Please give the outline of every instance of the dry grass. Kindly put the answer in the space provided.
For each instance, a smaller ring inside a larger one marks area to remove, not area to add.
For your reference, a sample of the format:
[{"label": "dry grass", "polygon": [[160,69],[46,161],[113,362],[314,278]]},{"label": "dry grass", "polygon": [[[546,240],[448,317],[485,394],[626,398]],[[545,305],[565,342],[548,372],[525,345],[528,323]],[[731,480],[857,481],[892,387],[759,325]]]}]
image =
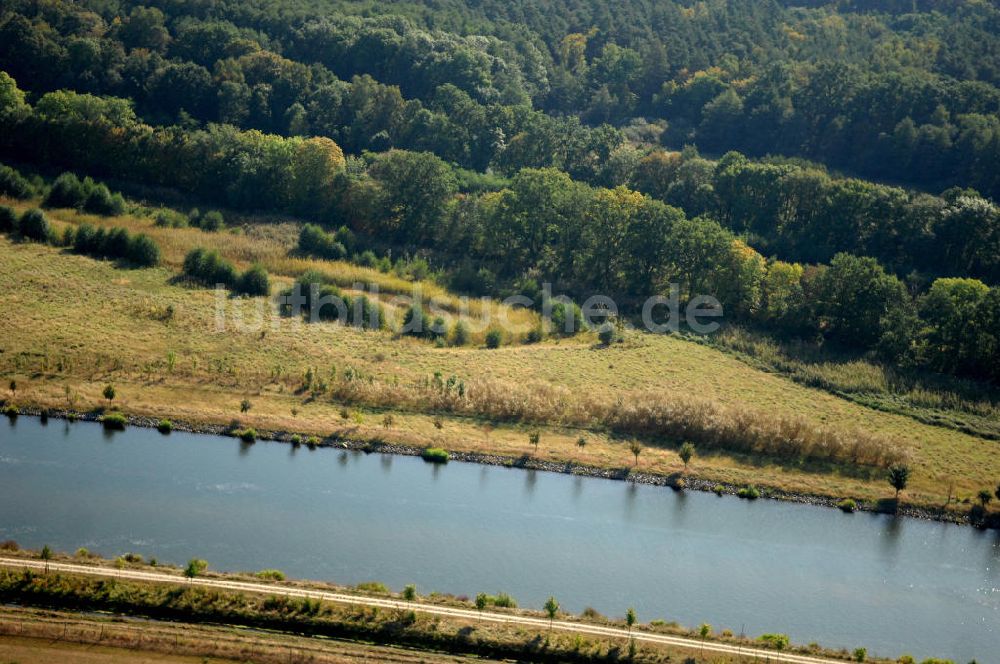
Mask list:
[{"label": "dry grass", "polygon": [[[685,400],[708,403],[717,413],[765,413],[776,422],[799,422],[815,431],[862,432],[874,438],[900,442],[911,459],[913,474],[906,499],[925,504],[944,503],[950,482],[966,497],[1000,479],[1000,443],[917,422],[912,418],[871,409],[750,366],[730,354],[675,337],[629,334],[624,342],[605,349],[580,338],[488,350],[482,347],[440,348],[385,332],[363,332],[333,324],[311,325],[275,317],[262,329],[231,326],[223,333],[216,332],[214,293],[171,285],[172,269],[118,270],[113,265],[34,244],[15,245],[0,238],[0,375],[18,380],[17,401],[51,407],[89,409],[101,404],[100,390],[106,382],[115,382],[125,411],[195,423],[227,423],[239,415],[239,402],[249,395],[254,408],[242,418],[257,430],[344,435],[515,456],[532,453],[524,420],[488,423],[502,404],[529,390],[539,401],[531,410],[546,413],[538,455],[545,459],[619,468],[632,463],[628,436],[608,433],[606,413],[580,418],[580,410],[642,404],[657,394],[669,405]],[[756,453],[712,451],[702,444],[690,472],[713,481],[760,484],[793,491],[872,499],[892,494],[879,473],[832,463],[779,464]],[[490,407],[445,413],[443,429],[436,429],[427,404],[399,404],[391,428],[381,426],[382,410],[360,398],[345,422],[335,388],[349,372],[379,385],[419,391],[437,373],[475,385],[491,386],[493,397],[479,400]],[[654,445],[641,455],[640,469],[670,474],[682,468],[672,445]],[[184,254],[188,233],[199,239],[217,237],[235,251],[247,236],[214,236],[190,229],[174,234],[167,261]],[[309,370],[328,387],[319,398],[295,393]],[[253,309],[253,301],[226,300],[227,307]],[[545,401],[545,394],[569,395],[565,401]],[[584,450],[575,445],[581,434],[589,440]]]},{"label": "dry grass", "polygon": [[[112,218],[89,214],[73,209],[46,210],[54,230],[59,234],[68,226],[75,227],[84,223],[107,228],[122,227],[133,233],[144,233],[152,238],[161,249],[163,266],[179,273],[186,254],[197,246],[215,250],[242,270],[255,263],[262,264],[280,285],[286,285],[308,270],[318,272],[348,293],[364,292],[384,303],[401,323],[403,311],[416,290],[428,307],[451,323],[460,316],[470,318],[471,340],[480,343],[490,322],[506,318],[523,333],[537,326],[540,319],[535,313],[525,309],[505,307],[496,302],[475,298],[462,298],[451,293],[432,281],[410,281],[394,274],[356,265],[347,261],[327,261],[294,255],[300,224],[292,222],[264,224],[247,224],[215,233],[205,232],[195,227],[179,228],[157,227],[151,218],[128,214]],[[37,205],[40,201],[21,201],[0,197],[0,204],[11,206],[20,212]]]},{"label": "dry grass", "polygon": [[0,611],[0,662],[16,662],[20,664],[104,664],[218,664],[253,661],[261,664],[296,663],[328,664],[378,661],[402,664],[464,662],[469,660],[464,657],[328,639],[313,639],[288,635],[255,633],[233,628],[161,622],[110,620],[64,611],[41,611],[24,608],[7,608]]}]

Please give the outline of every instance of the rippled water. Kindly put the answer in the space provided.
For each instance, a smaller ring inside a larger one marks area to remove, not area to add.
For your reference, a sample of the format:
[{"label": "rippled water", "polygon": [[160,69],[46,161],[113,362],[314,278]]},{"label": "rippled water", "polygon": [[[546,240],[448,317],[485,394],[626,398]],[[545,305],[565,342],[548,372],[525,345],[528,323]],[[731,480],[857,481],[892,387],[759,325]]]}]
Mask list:
[{"label": "rippled water", "polygon": [[1000,535],[967,527],[768,501],[745,502],[735,498],[564,475],[455,463],[440,468],[414,458],[300,448],[274,443],[242,444],[234,439],[137,429],[108,435],[97,424],[21,419],[0,422],[0,539],[14,538],[23,546],[70,551],[82,546],[109,556],[131,551],[180,564],[197,555],[221,570],[281,569],[293,577],[322,579],[348,584],[377,579],[396,589],[413,582],[421,592],[439,591],[472,596],[479,591],[511,593],[522,605],[538,607],[551,594],[570,612],[591,606],[608,615],[620,615],[634,605],[641,621],[660,618],[694,626],[704,622],[751,636],[781,631],[797,642],[851,648],[863,646],[880,655],[942,656],[960,661],[1000,662]]}]

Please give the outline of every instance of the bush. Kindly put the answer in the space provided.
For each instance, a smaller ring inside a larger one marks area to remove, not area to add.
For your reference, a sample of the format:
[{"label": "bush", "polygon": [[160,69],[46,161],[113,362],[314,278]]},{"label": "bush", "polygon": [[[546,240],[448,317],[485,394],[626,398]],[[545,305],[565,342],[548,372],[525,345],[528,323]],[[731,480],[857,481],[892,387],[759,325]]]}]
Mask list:
[{"label": "bush", "polygon": [[456,346],[463,346],[468,344],[470,340],[470,335],[468,327],[462,320],[457,320],[452,330],[452,344]]},{"label": "bush", "polygon": [[299,251],[304,254],[334,260],[340,260],[347,256],[348,250],[346,246],[337,240],[335,236],[328,233],[318,226],[313,224],[305,224],[300,231],[298,245]]},{"label": "bush", "polygon": [[203,231],[212,232],[217,232],[223,229],[225,225],[223,215],[218,211],[213,210],[206,213],[199,219],[197,224]]},{"label": "bush", "polygon": [[605,322],[600,327],[598,331],[598,337],[601,343],[606,346],[611,344],[615,340],[616,332],[614,325],[609,322]]},{"label": "bush", "polygon": [[164,434],[168,434],[172,432],[173,428],[172,420],[166,419],[161,419],[157,425],[157,429],[160,433]]},{"label": "bush", "polygon": [[183,228],[188,226],[188,220],[187,216],[173,210],[165,209],[158,210],[154,218],[155,225],[159,227],[176,228]]},{"label": "bush", "polygon": [[90,223],[83,223],[78,226],[74,234],[73,239],[72,250],[76,253],[87,255],[94,255],[98,254],[101,248],[97,236],[97,230]]},{"label": "bush", "polygon": [[144,234],[139,234],[129,239],[126,257],[129,263],[142,267],[152,267],[160,263],[161,253],[159,247],[150,237]]},{"label": "bush", "polygon": [[846,513],[853,513],[857,507],[856,502],[852,499],[847,498],[838,502],[837,505],[839,509]]},{"label": "bush", "polygon": [[18,218],[16,212],[13,208],[6,206],[0,206],[0,232],[12,233],[18,231]]},{"label": "bush", "polygon": [[89,192],[83,204],[83,209],[88,212],[104,216],[116,216],[124,214],[125,210],[125,202],[122,196],[118,193],[112,194],[105,184],[96,184]]},{"label": "bush", "polygon": [[0,542],[0,551],[11,551],[15,552],[19,550],[19,546],[15,540],[9,539]]},{"label": "bush", "polygon": [[511,596],[506,593],[500,593],[493,599],[492,604],[497,607],[504,608],[517,608],[517,603]]},{"label": "bush", "polygon": [[356,585],[355,589],[362,592],[377,594],[387,595],[391,594],[390,589],[383,583],[375,581],[371,581],[369,582],[363,582]]},{"label": "bush", "polygon": [[485,340],[486,347],[492,349],[499,348],[502,342],[502,334],[499,329],[493,328],[486,333]]},{"label": "bush", "polygon": [[741,498],[751,500],[755,500],[759,498],[761,494],[759,490],[753,485],[749,485],[738,490],[737,495]]},{"label": "bush", "polygon": [[201,575],[207,570],[208,566],[207,561],[200,559],[191,559],[188,563],[184,571],[184,575],[189,578],[193,578]]},{"label": "bush", "polygon": [[404,317],[403,326],[403,333],[412,336],[422,337],[423,336],[429,336],[431,327],[427,321],[427,315],[421,304],[413,304],[407,311]]},{"label": "bush", "polygon": [[206,250],[200,247],[190,251],[185,257],[183,264],[183,274],[191,279],[204,285],[211,286],[222,284],[227,287],[231,287],[235,285],[238,279],[236,270],[232,263],[221,257],[216,250]]},{"label": "bush", "polygon": [[34,208],[26,211],[22,214],[18,224],[20,236],[39,242],[47,242],[50,236],[51,230],[48,220],[42,210]]},{"label": "bush", "polygon": [[73,173],[67,172],[57,177],[43,201],[43,206],[50,208],[77,208],[83,206],[87,199],[88,193],[83,183]]},{"label": "bush", "polygon": [[[71,239],[72,252],[99,258],[122,260],[138,267],[152,267],[159,264],[161,256],[160,248],[149,236],[142,234],[131,236],[126,229],[118,227],[107,230],[103,228],[95,229],[91,224],[83,223],[76,230]],[[67,244],[71,237],[66,236]]]},{"label": "bush", "polygon": [[443,464],[449,462],[449,455],[447,451],[441,448],[432,448],[427,448],[422,451],[421,456],[425,461],[433,463],[439,463]]},{"label": "bush", "polygon": [[363,267],[375,268],[378,265],[379,259],[372,250],[365,250],[364,252],[354,257],[354,262]]},{"label": "bush", "polygon": [[585,328],[581,309],[574,302],[566,302],[555,300],[550,300],[551,306],[551,321],[553,332],[563,336],[570,336],[579,332]]},{"label": "bush", "polygon": [[114,259],[119,259],[127,257],[131,243],[131,238],[128,232],[124,228],[116,227],[108,231],[103,243],[103,248],[102,253],[104,257]]},{"label": "bush", "polygon": [[284,581],[286,578],[285,574],[279,570],[275,569],[265,569],[256,573],[255,576],[261,579],[277,581]]},{"label": "bush", "polygon": [[17,199],[25,199],[30,197],[33,192],[33,188],[30,182],[25,178],[15,169],[5,165],[0,164],[0,195],[8,196]]},{"label": "bush", "polygon": [[105,429],[114,430],[123,430],[127,423],[127,419],[124,414],[117,412],[104,414],[100,419]]},{"label": "bush", "polygon": [[270,293],[270,284],[268,272],[260,264],[255,264],[244,272],[238,279],[234,289],[239,294],[250,296],[268,296]]},{"label": "bush", "polygon": [[789,646],[790,640],[788,636],[783,634],[763,634],[757,640],[767,647],[779,650],[784,650]]},{"label": "bush", "polygon": [[713,487],[713,491],[716,495],[721,496],[725,493],[725,488],[722,484],[718,484]]},{"label": "bush", "polygon": [[18,416],[20,412],[17,406],[13,404],[5,404],[2,410],[3,415],[13,419]]}]

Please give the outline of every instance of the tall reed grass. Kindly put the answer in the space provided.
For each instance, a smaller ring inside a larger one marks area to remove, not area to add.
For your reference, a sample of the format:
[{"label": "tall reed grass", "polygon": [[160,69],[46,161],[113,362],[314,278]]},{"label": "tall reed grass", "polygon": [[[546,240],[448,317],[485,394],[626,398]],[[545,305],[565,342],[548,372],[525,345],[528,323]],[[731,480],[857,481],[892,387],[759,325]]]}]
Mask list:
[{"label": "tall reed grass", "polygon": [[772,457],[781,460],[824,461],[881,467],[904,461],[906,457],[903,447],[896,441],[873,435],[857,429],[835,429],[817,426],[802,419],[774,415],[765,411],[730,407],[680,393],[646,392],[630,393],[612,401],[575,393],[569,389],[544,383],[520,383],[482,379],[465,382],[428,381],[420,384],[385,383],[370,377],[365,380],[338,380],[331,384],[328,396],[333,400],[375,407],[388,407],[420,412],[440,412],[484,418],[497,421],[570,426],[605,430],[617,434],[668,443],[692,442],[704,450],[717,450]]}]

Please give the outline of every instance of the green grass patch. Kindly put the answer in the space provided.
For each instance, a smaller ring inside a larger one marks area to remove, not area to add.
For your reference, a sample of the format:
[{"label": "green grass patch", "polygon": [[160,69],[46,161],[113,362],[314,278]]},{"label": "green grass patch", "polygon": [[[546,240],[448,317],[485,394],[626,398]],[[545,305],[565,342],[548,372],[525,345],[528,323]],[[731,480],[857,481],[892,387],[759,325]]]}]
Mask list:
[{"label": "green grass patch", "polygon": [[427,462],[444,464],[449,461],[449,453],[442,448],[430,447],[422,450],[421,457]]},{"label": "green grass patch", "polygon": [[101,416],[100,421],[105,429],[114,430],[124,430],[127,424],[127,418],[123,413],[117,412],[111,412]]}]

